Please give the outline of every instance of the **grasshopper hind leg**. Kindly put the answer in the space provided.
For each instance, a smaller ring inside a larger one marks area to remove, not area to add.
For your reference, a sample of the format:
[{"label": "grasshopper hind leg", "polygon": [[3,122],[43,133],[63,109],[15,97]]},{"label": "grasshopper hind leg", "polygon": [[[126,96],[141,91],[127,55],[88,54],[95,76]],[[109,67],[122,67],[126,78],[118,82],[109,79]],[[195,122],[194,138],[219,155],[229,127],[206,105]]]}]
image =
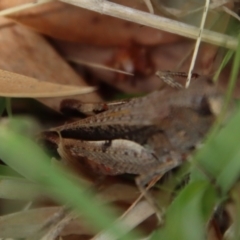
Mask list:
[{"label": "grasshopper hind leg", "polygon": [[163,223],[163,214],[159,209],[158,205],[157,204],[154,200],[152,196],[148,193],[148,190],[152,187],[162,178],[164,174],[173,169],[181,164],[181,162],[179,156],[174,156],[171,160],[160,164],[151,170],[147,172],[140,174],[135,180],[137,187],[138,187],[141,194],[140,198],[138,200],[142,199],[141,198],[141,197],[145,197],[145,198],[153,208],[155,211],[159,221],[159,225]]}]

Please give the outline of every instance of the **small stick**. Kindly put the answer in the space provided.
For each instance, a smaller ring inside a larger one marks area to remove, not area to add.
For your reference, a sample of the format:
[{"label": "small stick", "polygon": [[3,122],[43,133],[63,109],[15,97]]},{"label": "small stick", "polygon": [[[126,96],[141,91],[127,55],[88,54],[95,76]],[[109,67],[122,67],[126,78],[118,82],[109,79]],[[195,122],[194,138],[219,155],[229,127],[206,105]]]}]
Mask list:
[{"label": "small stick", "polygon": [[192,59],[188,74],[187,82],[186,83],[185,88],[187,88],[189,87],[192,76],[192,71],[194,67],[197,55],[199,48],[200,43],[202,38],[202,31],[203,33],[205,23],[208,10],[210,1],[208,0],[206,0],[204,9],[203,14],[199,31],[199,34],[196,43]]}]

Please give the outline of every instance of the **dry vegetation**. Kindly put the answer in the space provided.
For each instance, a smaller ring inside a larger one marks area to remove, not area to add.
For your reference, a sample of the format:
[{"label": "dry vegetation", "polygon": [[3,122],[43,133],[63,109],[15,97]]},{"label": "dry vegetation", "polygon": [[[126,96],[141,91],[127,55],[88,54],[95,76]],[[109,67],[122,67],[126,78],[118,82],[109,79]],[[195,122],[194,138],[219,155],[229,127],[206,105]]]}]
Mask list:
[{"label": "dry vegetation", "polygon": [[[113,100],[139,94],[144,94],[163,87],[164,83],[155,76],[156,70],[165,70],[189,72],[190,64],[198,74],[216,78],[222,89],[227,88],[230,79],[237,78],[239,67],[239,52],[233,61],[232,56],[238,48],[239,14],[239,2],[227,0],[223,1],[209,1],[120,0],[109,1],[103,0],[64,0],[60,1],[42,0],[37,1],[25,0],[0,0],[0,89],[2,118],[0,129],[0,156],[3,162],[0,168],[0,201],[0,238],[49,239],[115,239],[133,229],[137,230],[125,239],[141,239],[146,236],[150,239],[207,239],[212,240],[229,239],[239,239],[239,231],[236,227],[239,223],[239,172],[239,136],[235,136],[238,131],[239,114],[230,119],[230,123],[216,135],[214,131],[209,138],[206,146],[194,159],[205,166],[199,171],[195,164],[192,170],[187,164],[178,171],[170,174],[151,192],[161,207],[161,226],[166,219],[166,225],[160,230],[154,209],[143,197],[136,205],[132,205],[140,194],[131,178],[111,177],[104,179],[95,191],[91,192],[98,179],[94,181],[80,177],[78,170],[74,169],[74,175],[64,171],[67,167],[55,159],[48,161],[49,157],[28,137],[21,137],[26,134],[35,140],[39,130],[66,123],[67,118],[58,111],[62,99],[73,98],[86,102],[95,102]],[[182,177],[191,172],[192,182],[179,193],[180,188],[184,186]],[[234,97],[239,98],[239,80],[235,88],[229,89],[229,97],[232,90]],[[19,115],[29,116],[30,120],[14,119]],[[109,228],[109,226],[117,216],[122,216]],[[106,208],[113,202],[114,210]],[[224,146],[218,152],[214,146]],[[172,205],[172,200],[177,196],[176,201]],[[195,52],[196,59],[191,59]]]}]

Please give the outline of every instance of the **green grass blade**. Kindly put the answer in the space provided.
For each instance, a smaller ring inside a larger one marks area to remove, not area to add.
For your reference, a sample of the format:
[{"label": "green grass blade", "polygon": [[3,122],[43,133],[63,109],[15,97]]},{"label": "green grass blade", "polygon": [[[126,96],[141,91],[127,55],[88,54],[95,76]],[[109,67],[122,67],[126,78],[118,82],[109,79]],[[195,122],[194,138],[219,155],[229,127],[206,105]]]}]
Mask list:
[{"label": "green grass blade", "polygon": [[211,215],[214,205],[216,201],[216,196],[215,189],[211,186],[210,186],[208,181],[195,181],[190,184],[183,189],[176,199],[172,204],[167,211],[166,220],[166,224],[164,228],[154,234],[151,240],[165,239],[172,240],[180,239],[189,240],[201,240],[205,239],[206,226],[205,224]]},{"label": "green grass blade", "polygon": [[0,177],[5,177],[3,176],[8,177],[22,177],[19,173],[15,171],[11,168],[9,166],[1,165],[0,166]]},{"label": "green grass blade", "polygon": [[[28,138],[10,129],[15,129],[20,128],[19,132],[21,132],[21,128],[18,123],[14,122],[15,126],[9,125],[9,128],[5,125],[0,125],[0,140],[2,144],[0,146],[0,158],[9,166],[27,178],[42,185],[47,192],[57,200],[71,207],[88,219],[91,219],[92,226],[99,230],[109,228],[109,231],[113,236],[118,237],[122,236],[122,232],[123,226],[112,224],[116,218],[112,210],[101,205],[94,200],[94,196],[82,186],[78,183],[72,181],[70,176],[62,169],[51,166],[50,158],[32,141]],[[123,239],[134,239],[130,234]]]},{"label": "green grass blade", "polygon": [[[205,178],[209,176],[214,179],[215,179],[219,187],[226,193],[238,177],[240,173],[240,147],[239,149],[240,143],[239,125],[240,121],[240,108],[228,123],[214,138],[212,137],[208,139],[202,149],[195,155],[195,160],[200,167],[204,170],[202,172],[197,166],[192,174],[192,180],[201,179]],[[206,175],[204,175],[204,171],[206,171]]]},{"label": "green grass blade", "polygon": [[218,79],[220,74],[224,68],[233,56],[234,52],[233,50],[228,50],[221,63],[213,78],[213,80],[215,83]]}]

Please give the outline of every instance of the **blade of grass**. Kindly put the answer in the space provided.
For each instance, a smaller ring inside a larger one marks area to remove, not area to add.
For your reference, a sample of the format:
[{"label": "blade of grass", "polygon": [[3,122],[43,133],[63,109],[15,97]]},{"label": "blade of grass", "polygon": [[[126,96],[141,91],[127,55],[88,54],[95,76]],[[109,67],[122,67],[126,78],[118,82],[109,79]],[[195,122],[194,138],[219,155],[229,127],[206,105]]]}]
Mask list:
[{"label": "blade of grass", "polygon": [[190,184],[183,189],[177,198],[167,210],[166,221],[166,225],[161,230],[156,232],[152,237],[151,240],[165,239],[172,240],[180,239],[189,240],[200,240],[205,239],[205,224],[211,215],[214,205],[216,201],[216,196],[215,189],[211,186],[210,186],[208,181],[195,181]]},{"label": "blade of grass", "polygon": [[21,175],[8,166],[2,165],[0,165],[0,177],[22,177]]},{"label": "blade of grass", "polygon": [[[192,169],[190,173],[191,179],[190,183],[182,190],[174,201],[167,210],[165,227],[161,230],[156,232],[152,239],[182,239],[186,240],[195,239],[205,239],[207,230],[206,225],[211,215],[220,202],[226,197],[228,192],[240,174],[240,151],[239,147],[240,143],[240,135],[238,133],[240,118],[240,107],[228,122],[225,127],[218,131],[224,115],[222,115],[218,124],[211,133],[205,144],[195,155]],[[225,112],[229,104],[236,81],[240,65],[240,47],[238,47],[234,59],[229,86],[226,97],[226,102],[224,108]]]},{"label": "blade of grass", "polygon": [[[51,196],[55,197],[56,200],[68,205],[73,208],[79,213],[91,220],[93,226],[97,229],[109,228],[110,233],[117,238],[123,235],[121,229],[125,226],[116,225],[112,224],[115,218],[112,210],[100,205],[94,200],[94,196],[84,189],[79,183],[73,182],[71,176],[68,176],[64,170],[60,168],[52,168],[48,157],[33,141],[19,133],[12,131],[12,126],[0,125],[0,140],[3,144],[0,145],[0,158],[9,166],[27,178],[41,184]],[[122,239],[134,239],[133,234],[130,234]],[[21,124],[15,122],[18,126],[21,130]],[[14,125],[14,129],[18,128]]]},{"label": "blade of grass", "polygon": [[230,60],[233,56],[234,52],[233,50],[228,50],[228,51],[224,57],[224,58],[221,63],[213,78],[213,80],[215,83],[218,79],[221,72],[224,68],[226,65]]},{"label": "blade of grass", "polygon": [[234,56],[233,65],[232,69],[231,70],[230,80],[228,86],[224,102],[221,112],[214,126],[209,134],[209,137],[207,138],[214,138],[221,126],[226,116],[227,110],[232,97],[233,91],[236,84],[237,78],[239,72],[240,64],[240,33],[238,36],[238,46]]},{"label": "blade of grass", "polygon": [[[240,155],[239,147],[240,141],[240,135],[237,134],[239,126],[240,116],[240,109],[237,109],[236,113],[224,128],[219,132],[218,131],[222,123],[234,89],[239,71],[240,65],[240,45],[235,54],[228,88],[222,113],[219,118],[217,123],[210,134],[203,148],[197,154],[195,158],[196,163],[200,166],[207,170],[211,177],[215,178],[218,185],[225,194],[237,178],[240,172],[240,165],[238,160]],[[201,178],[201,174],[195,174],[195,173],[191,176],[196,179]],[[240,42],[240,34],[239,36],[239,44]]]},{"label": "blade of grass", "polygon": [[[238,73],[239,75],[240,63],[240,33],[238,36],[238,45],[234,58],[233,62],[233,66],[231,70],[230,80],[229,85],[227,91],[225,105],[224,107],[227,108],[230,101],[232,97],[233,91],[235,87],[237,79]],[[224,108],[223,110],[225,110]]]},{"label": "blade of grass", "polygon": [[[238,177],[240,172],[240,163],[239,159],[240,155],[240,151],[239,147],[240,143],[240,134],[238,134],[239,125],[240,119],[240,108],[237,112],[228,123],[214,138],[212,137],[208,139],[203,147],[196,155],[194,159],[196,162],[196,166],[192,173],[192,181],[210,177],[216,181],[218,187],[220,187],[224,194],[227,192]],[[204,171],[199,171],[198,164]],[[206,171],[206,174],[203,172]]]},{"label": "blade of grass", "polygon": [[[59,0],[62,2],[68,3],[79,7],[84,8],[104,14],[137,23],[138,24],[151,27],[193,39],[197,39],[199,32],[199,28],[177,21],[155,15],[141,11],[105,0],[100,1],[92,0]],[[202,41],[232,49],[236,49],[237,45],[237,39],[226,35],[211,31],[207,30],[203,30],[202,35]]]}]

